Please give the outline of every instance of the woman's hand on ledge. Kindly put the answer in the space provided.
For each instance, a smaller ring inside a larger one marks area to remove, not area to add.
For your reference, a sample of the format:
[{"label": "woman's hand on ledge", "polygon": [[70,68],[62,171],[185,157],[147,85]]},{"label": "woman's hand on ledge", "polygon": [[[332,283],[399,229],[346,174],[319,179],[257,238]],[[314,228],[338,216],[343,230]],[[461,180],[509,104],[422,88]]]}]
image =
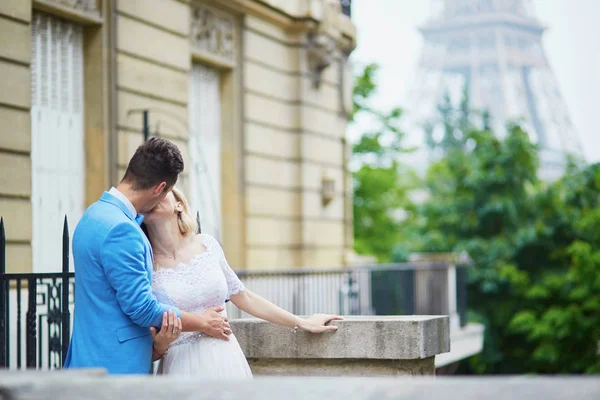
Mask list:
[{"label": "woman's hand on ledge", "polygon": [[341,316],[326,314],[315,314],[308,318],[298,318],[298,328],[301,330],[313,333],[319,333],[335,331],[337,330],[337,326],[331,325],[326,325],[332,321],[343,320]]}]

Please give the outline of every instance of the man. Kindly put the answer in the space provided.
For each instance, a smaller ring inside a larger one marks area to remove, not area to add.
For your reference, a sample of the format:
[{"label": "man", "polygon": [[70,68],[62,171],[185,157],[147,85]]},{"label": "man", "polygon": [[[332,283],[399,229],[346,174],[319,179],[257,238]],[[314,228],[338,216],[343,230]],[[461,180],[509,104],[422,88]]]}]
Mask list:
[{"label": "man", "polygon": [[150,327],[160,327],[164,313],[171,309],[180,317],[184,331],[201,331],[209,335],[226,340],[231,332],[226,318],[219,314],[222,308],[212,308],[201,314],[186,313],[157,301],[151,290],[153,257],[150,245],[140,226],[143,217],[139,214],[150,212],[166,195],[173,187],[184,167],[182,156],[177,146],[167,140],[154,137],[139,147],[130,161],[123,179],[118,186],[103,194],[100,199],[86,210],[75,230],[72,244],[75,268],[75,304],[73,332],[64,368],[101,367],[107,369],[109,373],[148,374],[152,355],[152,337]]}]

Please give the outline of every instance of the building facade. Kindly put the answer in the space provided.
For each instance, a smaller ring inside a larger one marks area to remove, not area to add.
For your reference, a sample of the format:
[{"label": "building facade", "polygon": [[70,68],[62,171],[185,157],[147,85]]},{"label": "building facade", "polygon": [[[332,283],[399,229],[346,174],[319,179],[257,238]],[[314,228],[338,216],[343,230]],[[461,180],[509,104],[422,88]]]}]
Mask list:
[{"label": "building facade", "polygon": [[345,137],[347,118],[352,106],[352,83],[347,58],[355,46],[355,29],[342,2],[335,0],[3,0],[0,4],[0,180],[0,214],[4,217],[7,239],[7,268],[9,272],[60,271],[63,218],[67,215],[71,232],[85,208],[122,177],[129,158],[144,139],[143,132],[175,141],[184,154],[186,169],[179,183],[200,215],[202,230],[220,239],[232,267],[264,270],[308,266],[338,266],[346,264],[352,248],[352,186],[346,166],[349,152]]}]

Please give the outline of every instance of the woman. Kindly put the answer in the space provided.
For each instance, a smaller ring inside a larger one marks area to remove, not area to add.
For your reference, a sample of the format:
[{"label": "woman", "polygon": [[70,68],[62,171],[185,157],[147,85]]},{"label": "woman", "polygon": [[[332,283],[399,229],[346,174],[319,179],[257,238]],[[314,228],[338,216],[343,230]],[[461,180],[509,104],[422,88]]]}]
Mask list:
[{"label": "woman", "polygon": [[[196,235],[197,225],[180,190],[174,189],[145,217],[144,222],[154,255],[153,291],[161,302],[175,306],[184,311],[201,313],[210,307],[224,307],[227,298],[240,309],[253,316],[294,329],[318,333],[337,330],[336,326],[325,326],[329,321],[343,319],[339,316],[316,314],[309,318],[300,318],[278,307],[247,289],[228,265],[221,247],[214,237],[204,234]],[[159,333],[152,331],[155,338],[154,359],[160,359],[159,374],[195,375],[210,379],[237,379],[250,378],[252,374],[244,355],[234,335],[230,334],[227,340],[214,338],[198,332],[188,332],[179,334],[181,326],[175,315],[170,313],[163,318],[163,328]]]}]

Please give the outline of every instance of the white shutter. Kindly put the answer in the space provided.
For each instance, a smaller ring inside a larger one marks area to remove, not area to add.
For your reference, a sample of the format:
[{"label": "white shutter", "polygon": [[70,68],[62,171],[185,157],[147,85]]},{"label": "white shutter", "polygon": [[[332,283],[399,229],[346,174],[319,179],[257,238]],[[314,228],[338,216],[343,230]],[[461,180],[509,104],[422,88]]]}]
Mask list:
[{"label": "white shutter", "polygon": [[190,112],[190,132],[189,149],[191,166],[190,171],[190,196],[191,207],[194,212],[199,211],[202,232],[210,234],[219,239],[221,234],[221,114],[219,84],[219,71],[199,64],[193,66],[192,73],[189,108]]},{"label": "white shutter", "polygon": [[71,237],[75,226],[83,213],[85,181],[83,114],[83,39],[82,27],[42,13],[34,13],[32,28],[32,112],[32,206],[33,228],[32,236],[33,268],[35,272],[57,272],[61,270],[62,260],[62,233],[64,216],[68,215]]}]

